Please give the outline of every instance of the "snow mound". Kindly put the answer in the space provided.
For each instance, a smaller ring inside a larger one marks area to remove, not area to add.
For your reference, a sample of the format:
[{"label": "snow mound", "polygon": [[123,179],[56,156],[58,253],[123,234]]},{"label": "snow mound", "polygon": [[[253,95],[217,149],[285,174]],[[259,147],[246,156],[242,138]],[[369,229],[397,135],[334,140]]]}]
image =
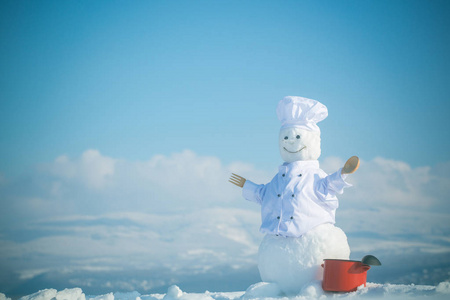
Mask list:
[{"label": "snow mound", "polygon": [[450,282],[442,282],[436,287],[436,291],[440,293],[446,294],[450,294]]},{"label": "snow mound", "polygon": [[243,300],[248,299],[269,298],[267,297],[274,298],[279,297],[283,295],[283,293],[278,285],[275,283],[260,282],[250,286],[242,297]]},{"label": "snow mound", "polygon": [[[115,298],[113,294],[114,293],[109,293],[107,294],[93,297],[89,297],[88,300],[114,300]],[[125,299],[129,299],[128,296],[127,298],[123,298]],[[73,300],[71,299],[65,299],[68,300]],[[35,299],[31,299],[29,300],[33,300]]]},{"label": "snow mound", "polygon": [[55,297],[56,299],[57,300],[64,300],[68,299],[79,300],[86,300],[85,295],[80,288],[76,288],[72,289],[66,289],[57,293]]},{"label": "snow mound", "polygon": [[[86,300],[85,294],[84,294],[80,288],[75,288],[71,289],[66,289],[59,292],[55,289],[48,289],[37,292],[33,294],[22,297],[20,300],[76,300]],[[1,295],[0,299],[2,299]],[[113,299],[109,299],[107,300],[111,300]]]},{"label": "snow mound", "polygon": [[315,280],[303,286],[301,291],[299,295],[305,297],[309,299],[322,299],[325,293],[322,288],[322,281],[318,280]]},{"label": "snow mound", "polygon": [[170,286],[168,290],[166,295],[164,296],[163,300],[171,300],[180,299],[183,295],[183,293],[179,287],[175,285],[171,286]]}]

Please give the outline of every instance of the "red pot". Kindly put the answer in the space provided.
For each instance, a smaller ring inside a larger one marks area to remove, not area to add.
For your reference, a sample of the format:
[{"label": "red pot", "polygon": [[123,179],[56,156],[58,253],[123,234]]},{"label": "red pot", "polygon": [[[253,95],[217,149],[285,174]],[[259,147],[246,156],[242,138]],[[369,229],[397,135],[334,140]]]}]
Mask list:
[{"label": "red pot", "polygon": [[322,285],[323,290],[335,292],[347,292],[356,291],[358,287],[362,285],[366,286],[367,270],[369,270],[370,266],[359,261],[350,260],[328,259],[324,259],[324,264],[321,265],[324,269],[324,273]]}]

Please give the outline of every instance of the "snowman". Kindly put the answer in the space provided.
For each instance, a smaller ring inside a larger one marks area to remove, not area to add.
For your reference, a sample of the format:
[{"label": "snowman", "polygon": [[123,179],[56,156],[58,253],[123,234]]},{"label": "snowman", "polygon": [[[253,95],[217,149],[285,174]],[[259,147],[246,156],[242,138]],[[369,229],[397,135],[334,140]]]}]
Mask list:
[{"label": "snowman", "polygon": [[320,130],[317,123],[325,119],[328,114],[326,106],[317,101],[303,97],[287,96],[280,101],[277,108],[277,114],[281,124],[279,136],[279,149],[283,162],[274,178],[268,184],[256,184],[236,174],[231,175],[230,182],[243,188],[243,197],[260,205],[262,223],[260,230],[265,236],[259,248],[258,257],[258,267],[262,281],[277,285],[280,290],[287,295],[296,295],[309,284],[322,278],[322,267],[323,259],[349,259],[350,250],[345,233],[335,225],[335,213],[338,206],[337,194],[343,194],[343,189],[351,186],[345,178],[359,167],[359,159],[355,156],[351,157],[340,170],[328,176],[319,166],[318,159],[321,153],[320,142]]}]

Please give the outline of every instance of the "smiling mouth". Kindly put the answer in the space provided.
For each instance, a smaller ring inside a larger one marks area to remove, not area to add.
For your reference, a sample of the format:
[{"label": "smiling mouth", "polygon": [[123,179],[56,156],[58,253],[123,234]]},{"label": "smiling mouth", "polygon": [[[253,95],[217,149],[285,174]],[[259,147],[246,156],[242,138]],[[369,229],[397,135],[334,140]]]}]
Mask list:
[{"label": "smiling mouth", "polygon": [[285,151],[289,152],[290,153],[297,153],[301,151],[307,147],[305,146],[303,147],[297,151],[293,152],[288,150],[284,147],[283,147]]}]

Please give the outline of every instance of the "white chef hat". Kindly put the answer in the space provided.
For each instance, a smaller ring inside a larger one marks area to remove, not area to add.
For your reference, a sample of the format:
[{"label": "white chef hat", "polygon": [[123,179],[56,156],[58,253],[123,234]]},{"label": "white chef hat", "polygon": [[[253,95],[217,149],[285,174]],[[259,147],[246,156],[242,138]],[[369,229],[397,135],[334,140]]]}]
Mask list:
[{"label": "white chef hat", "polygon": [[327,107],[318,101],[306,98],[294,96],[287,96],[280,101],[277,108],[277,115],[282,124],[282,128],[292,127],[296,127],[312,131],[320,132],[320,130],[316,123],[324,120],[328,115]]}]

